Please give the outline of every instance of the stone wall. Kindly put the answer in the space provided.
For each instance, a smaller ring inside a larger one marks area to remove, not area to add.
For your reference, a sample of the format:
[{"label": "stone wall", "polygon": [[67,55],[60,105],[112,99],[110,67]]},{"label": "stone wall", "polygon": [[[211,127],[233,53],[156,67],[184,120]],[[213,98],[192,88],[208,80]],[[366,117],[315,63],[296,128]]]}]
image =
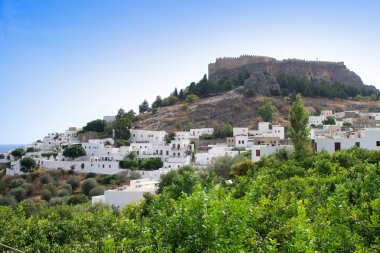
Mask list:
[{"label": "stone wall", "polygon": [[275,76],[282,74],[284,74],[307,78],[309,80],[323,81],[331,83],[339,83],[347,85],[358,86],[364,85],[361,79],[358,75],[346,68],[343,62],[313,61],[300,60],[296,59],[277,60],[271,57],[259,56],[249,56],[246,55],[235,58],[220,58],[216,59],[215,63],[210,63],[208,67],[209,69],[209,80],[213,81],[217,81],[223,78],[237,78],[239,74],[243,74],[257,72],[268,72]]}]

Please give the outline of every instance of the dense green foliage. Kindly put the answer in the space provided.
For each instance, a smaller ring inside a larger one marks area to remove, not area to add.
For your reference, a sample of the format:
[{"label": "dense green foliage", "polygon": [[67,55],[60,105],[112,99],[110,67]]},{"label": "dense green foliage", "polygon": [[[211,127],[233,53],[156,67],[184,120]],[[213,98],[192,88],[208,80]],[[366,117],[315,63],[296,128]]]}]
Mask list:
[{"label": "dense green foliage", "polygon": [[137,160],[138,159],[130,159],[122,160],[119,162],[120,168],[127,169],[137,169],[152,170],[156,170],[163,167],[163,163],[161,159],[162,158],[157,157],[155,158],[145,158]]},{"label": "dense green foliage", "polygon": [[357,95],[368,96],[379,92],[366,86],[360,87],[350,86],[342,84],[332,84],[324,82],[315,81],[307,80],[306,78],[287,75],[282,73],[281,75],[277,76],[277,80],[282,90],[282,93],[290,93],[288,92],[296,93],[300,93],[304,96],[309,97],[320,97],[337,98],[341,98],[356,97]]},{"label": "dense green foliage", "polygon": [[306,154],[310,151],[311,147],[311,142],[309,136],[310,131],[308,127],[309,115],[304,106],[300,94],[296,94],[296,99],[290,108],[290,114],[289,119],[291,126],[289,130],[289,137],[291,140],[296,154],[300,156]]},{"label": "dense green foliage", "polygon": [[104,131],[107,124],[107,122],[103,120],[98,119],[93,121],[87,123],[87,124],[84,128],[83,126],[83,131],[89,131],[102,132]]},{"label": "dense green foliage", "polygon": [[20,161],[21,170],[24,172],[29,172],[35,168],[36,166],[37,165],[35,160],[31,157],[27,156],[27,157],[22,158]]},{"label": "dense green foliage", "polygon": [[261,101],[258,111],[259,115],[265,123],[266,122],[272,122],[274,115],[275,111],[276,113],[276,108],[273,104],[272,100],[268,98],[266,98]]},{"label": "dense green foliage", "polygon": [[12,156],[16,158],[20,158],[27,153],[25,151],[23,148],[17,148],[15,149],[11,152],[11,154]]},{"label": "dense green foliage", "polygon": [[[257,162],[254,170],[248,169],[244,176],[236,176],[232,184],[221,183],[215,186],[212,174],[202,177],[192,168],[186,168],[168,175],[162,186],[160,194],[156,196],[146,195],[145,200],[138,204],[129,204],[121,212],[101,205],[91,206],[87,204],[79,206],[53,206],[35,205],[30,202],[22,202],[16,207],[0,205],[0,242],[27,252],[317,252],[378,252],[380,248],[380,152],[354,148],[332,154],[320,153],[302,158],[279,161],[274,156]],[[84,195],[78,195],[69,203],[78,204],[87,200]],[[251,168],[248,163],[243,167]]]},{"label": "dense green foliage", "polygon": [[68,147],[63,151],[63,156],[74,159],[79,157],[84,156],[86,155],[86,151],[84,149],[81,145],[72,145]]},{"label": "dense green foliage", "polygon": [[221,125],[214,130],[214,136],[217,138],[221,138],[232,137],[233,133],[233,128],[232,124],[227,122],[222,125]]},{"label": "dense green foliage", "polygon": [[323,121],[323,125],[335,125],[336,123],[335,119],[332,117],[328,117]]}]

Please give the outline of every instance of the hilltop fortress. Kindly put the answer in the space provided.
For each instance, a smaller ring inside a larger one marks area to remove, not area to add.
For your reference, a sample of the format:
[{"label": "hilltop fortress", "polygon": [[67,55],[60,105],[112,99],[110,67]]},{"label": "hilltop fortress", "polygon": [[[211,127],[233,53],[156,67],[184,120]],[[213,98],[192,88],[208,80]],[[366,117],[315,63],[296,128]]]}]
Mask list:
[{"label": "hilltop fortress", "polygon": [[236,78],[240,75],[250,74],[254,72],[266,72],[270,73],[274,76],[284,74],[301,77],[305,77],[309,80],[318,81],[324,81],[332,84],[337,83],[353,86],[362,86],[364,85],[360,77],[352,71],[348,69],[343,62],[314,61],[310,61],[295,59],[290,59],[278,60],[274,58],[265,56],[243,55],[239,57],[229,57],[217,58],[215,62],[208,65],[208,76],[210,81],[218,81],[224,78]]}]

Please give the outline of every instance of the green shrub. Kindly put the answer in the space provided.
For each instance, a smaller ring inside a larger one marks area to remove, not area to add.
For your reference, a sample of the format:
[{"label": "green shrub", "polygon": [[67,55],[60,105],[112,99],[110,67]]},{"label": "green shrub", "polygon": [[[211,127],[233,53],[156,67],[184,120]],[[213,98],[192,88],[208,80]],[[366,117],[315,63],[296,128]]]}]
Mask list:
[{"label": "green shrub", "polygon": [[21,179],[15,179],[9,182],[9,188],[12,189],[19,187],[27,182],[26,181],[26,180],[19,178]]},{"label": "green shrub", "polygon": [[79,181],[78,177],[71,175],[70,175],[67,180],[67,184],[70,184],[73,190],[79,187],[80,185],[80,179]]},{"label": "green shrub", "polygon": [[99,185],[97,186],[90,191],[89,194],[90,197],[95,196],[103,195],[104,193],[105,188],[102,186]]},{"label": "green shrub", "polygon": [[72,187],[71,184],[66,184],[62,186],[62,190],[63,189],[67,190],[71,195],[72,191]]},{"label": "green shrub", "polygon": [[62,189],[58,192],[57,196],[59,197],[63,197],[68,196],[72,193],[68,190],[66,189]]},{"label": "green shrub", "polygon": [[42,174],[39,179],[41,184],[44,184],[55,183],[55,181],[50,173],[44,173],[46,174]]},{"label": "green shrub", "polygon": [[81,189],[82,193],[88,196],[91,190],[97,186],[98,184],[95,179],[91,178],[87,179],[85,179],[82,183],[81,185]]},{"label": "green shrub", "polygon": [[51,191],[50,191],[46,189],[45,189],[40,193],[41,195],[41,199],[45,200],[45,201],[49,202],[52,196],[52,195]]},{"label": "green shrub", "polygon": [[86,179],[89,178],[95,178],[97,176],[96,173],[91,172],[86,175]]},{"label": "green shrub", "polygon": [[17,205],[17,201],[14,196],[0,196],[0,206],[2,206],[6,205],[15,207]]},{"label": "green shrub", "polygon": [[83,194],[78,194],[80,195],[74,195],[70,197],[67,201],[67,204],[72,205],[76,205],[85,203],[89,201],[88,197],[87,196]]},{"label": "green shrub", "polygon": [[24,199],[27,198],[28,194],[27,190],[23,187],[21,186],[19,187],[13,188],[9,193],[10,196],[12,196],[19,202]]}]

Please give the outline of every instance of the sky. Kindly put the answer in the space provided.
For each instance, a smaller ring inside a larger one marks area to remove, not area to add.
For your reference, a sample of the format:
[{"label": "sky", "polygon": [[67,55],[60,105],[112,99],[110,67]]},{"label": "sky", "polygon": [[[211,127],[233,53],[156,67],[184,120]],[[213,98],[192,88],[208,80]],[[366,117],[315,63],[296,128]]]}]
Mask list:
[{"label": "sky", "polygon": [[91,120],[100,119],[105,115],[115,115],[119,108],[138,110],[138,106],[146,98],[150,104],[159,95],[167,97],[175,88],[184,88],[192,82],[200,80],[207,71],[207,65],[219,57],[231,56],[236,57],[243,54],[268,56],[280,59],[295,58],[309,60],[344,61],[347,67],[359,75],[364,83],[380,87],[379,63],[380,55],[380,1],[363,0],[359,1],[341,0],[312,1],[306,0],[275,1],[235,0],[185,0],[181,1],[133,0],[0,0],[0,144],[27,144],[42,138],[50,132],[62,132],[70,126],[82,127]]}]

